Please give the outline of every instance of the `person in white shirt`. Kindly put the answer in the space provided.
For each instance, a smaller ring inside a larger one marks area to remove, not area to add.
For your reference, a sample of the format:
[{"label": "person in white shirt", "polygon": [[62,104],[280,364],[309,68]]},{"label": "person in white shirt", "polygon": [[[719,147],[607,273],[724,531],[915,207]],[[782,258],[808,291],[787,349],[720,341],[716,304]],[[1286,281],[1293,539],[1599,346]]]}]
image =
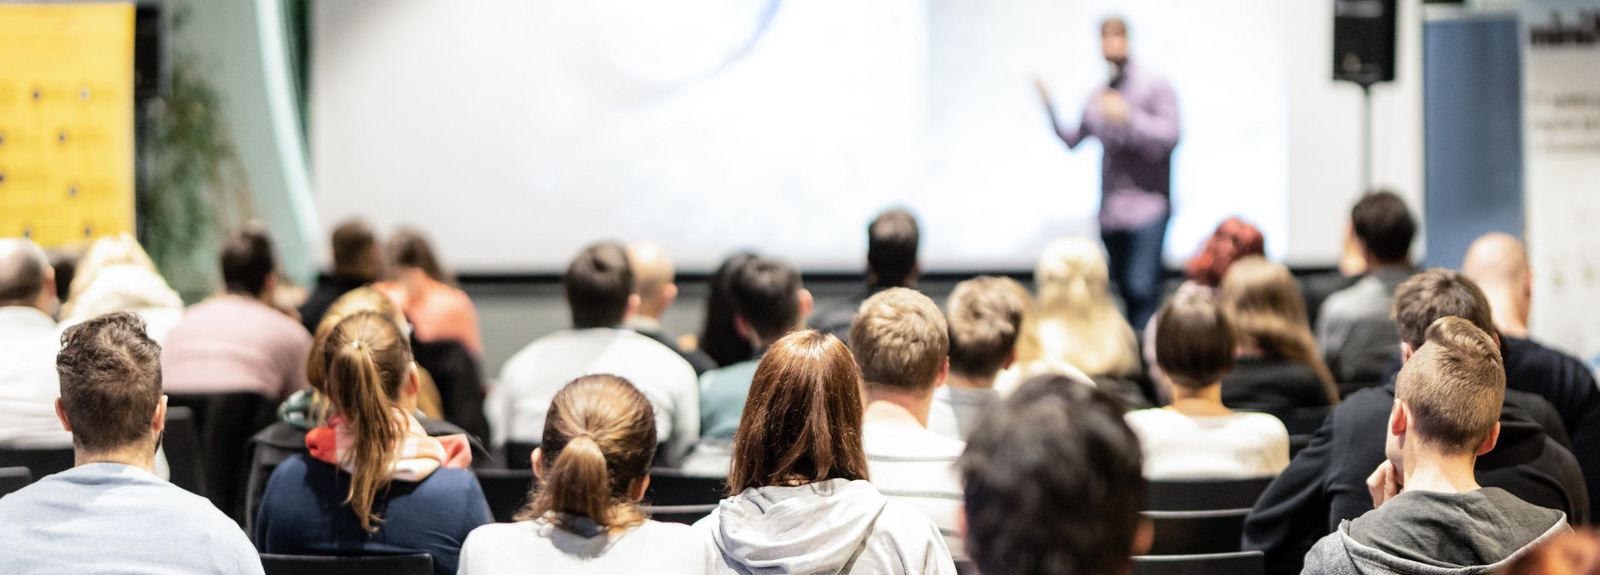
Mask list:
[{"label": "person in white shirt", "polygon": [[71,436],[61,428],[52,406],[59,393],[55,361],[59,345],[59,335],[56,323],[52,317],[57,307],[55,275],[44,251],[30,240],[19,238],[0,239],[0,445],[23,447],[66,447],[71,445]]},{"label": "person in white shirt", "polygon": [[1288,433],[1281,422],[1269,414],[1233,412],[1221,400],[1221,379],[1234,368],[1234,329],[1209,292],[1181,291],[1160,308],[1157,321],[1160,326],[1155,343],[1156,361],[1170,383],[1173,401],[1168,407],[1131,411],[1125,418],[1139,436],[1144,456],[1144,475],[1150,479],[1270,477],[1279,474],[1289,463]]},{"label": "person in white shirt", "polygon": [[926,514],[938,526],[954,558],[965,557],[960,531],[962,488],[955,463],[965,448],[965,443],[927,430],[934,391],[945,382],[950,369],[948,323],[932,300],[909,288],[891,288],[873,296],[862,303],[850,329],[849,345],[862,372],[868,402],[864,416],[863,441],[869,467],[869,479],[885,497],[904,502]]},{"label": "person in white shirt", "polygon": [[544,431],[546,414],[556,393],[574,378],[590,374],[612,374],[629,380],[649,399],[654,407],[664,466],[676,466],[699,438],[699,414],[697,382],[694,369],[673,350],[643,335],[622,327],[625,316],[639,304],[625,247],[609,242],[588,246],[571,262],[563,278],[564,294],[571,309],[574,327],[539,338],[511,357],[503,367],[499,379],[487,399],[485,408],[495,446],[510,441],[539,443]]},{"label": "person in white shirt", "polygon": [[1010,278],[984,276],[961,282],[953,290],[946,303],[947,319],[949,326],[949,350],[950,372],[944,385],[935,390],[928,420],[928,429],[944,436],[965,441],[984,413],[1000,401],[1000,395],[993,387],[1000,371],[1010,366],[1016,357],[1015,349],[1029,302],[1025,288]]}]

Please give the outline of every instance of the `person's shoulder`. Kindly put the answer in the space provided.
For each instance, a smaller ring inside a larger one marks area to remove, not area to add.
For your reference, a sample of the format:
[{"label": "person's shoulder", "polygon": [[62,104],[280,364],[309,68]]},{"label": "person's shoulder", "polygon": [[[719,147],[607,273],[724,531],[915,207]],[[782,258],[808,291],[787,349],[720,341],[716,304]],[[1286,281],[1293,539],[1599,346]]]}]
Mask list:
[{"label": "person's shoulder", "polygon": [[1235,412],[1235,425],[1255,431],[1264,435],[1275,436],[1281,436],[1286,440],[1288,436],[1287,430],[1281,420],[1270,414],[1250,412]]}]

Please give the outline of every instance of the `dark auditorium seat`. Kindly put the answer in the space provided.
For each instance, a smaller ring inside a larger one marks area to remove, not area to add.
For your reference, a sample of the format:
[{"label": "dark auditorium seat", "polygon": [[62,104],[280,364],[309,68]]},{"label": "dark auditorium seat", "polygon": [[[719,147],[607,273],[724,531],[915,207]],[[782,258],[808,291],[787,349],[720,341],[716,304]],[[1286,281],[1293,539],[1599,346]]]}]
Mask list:
[{"label": "dark auditorium seat", "polygon": [[687,475],[677,470],[657,468],[651,471],[651,480],[644,499],[645,504],[656,506],[676,506],[716,504],[726,496],[727,487],[725,478]]},{"label": "dark auditorium seat", "polygon": [[503,451],[507,469],[518,470],[531,470],[531,459],[533,451],[539,447],[539,443],[509,441],[504,444]]},{"label": "dark auditorium seat", "polygon": [[1264,571],[1264,557],[1260,551],[1188,555],[1148,556],[1133,556],[1132,575],[1262,575]]},{"label": "dark auditorium seat", "polygon": [[21,489],[31,483],[33,478],[30,470],[25,467],[6,467],[0,469],[0,498]]},{"label": "dark auditorium seat", "polygon": [[25,467],[29,470],[33,478],[37,479],[72,468],[75,464],[75,455],[73,449],[69,447],[50,448],[0,447],[0,467]]},{"label": "dark auditorium seat", "polygon": [[1239,552],[1245,519],[1249,512],[1249,508],[1205,511],[1147,511],[1141,513],[1153,521],[1154,537],[1150,555],[1183,555]]},{"label": "dark auditorium seat", "polygon": [[956,575],[980,575],[974,562],[970,559],[956,559],[955,561]]},{"label": "dark auditorium seat", "polygon": [[1333,406],[1300,408],[1271,413],[1283,423],[1290,436],[1313,434],[1322,424],[1333,410]]},{"label": "dark auditorium seat", "polygon": [[1246,508],[1252,507],[1274,478],[1263,478],[1184,480],[1154,480],[1149,482],[1147,510],[1158,511],[1199,511]]},{"label": "dark auditorium seat", "polygon": [[196,494],[203,494],[205,485],[198,437],[192,411],[185,407],[169,407],[166,414],[165,429],[162,445],[170,473],[169,479],[172,484]]},{"label": "dark auditorium seat", "polygon": [[514,516],[528,501],[528,497],[535,482],[536,478],[531,468],[526,470],[507,470],[487,468],[482,468],[474,470],[494,518],[496,522],[514,522]]},{"label": "dark auditorium seat", "polygon": [[260,555],[265,575],[433,575],[433,562],[431,556],[424,554],[353,556],[334,557],[330,556],[304,556],[264,554]]},{"label": "dark auditorium seat", "polygon": [[197,393],[169,394],[169,407],[187,407],[193,412],[195,427],[199,436],[200,463],[203,470],[202,493],[221,510],[242,523],[245,517],[244,482],[247,475],[246,447],[252,435],[276,421],[276,403],[261,395],[251,392],[229,393]]},{"label": "dark auditorium seat", "polygon": [[671,523],[692,524],[717,509],[718,504],[704,504],[700,505],[643,506],[642,508],[650,518],[658,522]]}]

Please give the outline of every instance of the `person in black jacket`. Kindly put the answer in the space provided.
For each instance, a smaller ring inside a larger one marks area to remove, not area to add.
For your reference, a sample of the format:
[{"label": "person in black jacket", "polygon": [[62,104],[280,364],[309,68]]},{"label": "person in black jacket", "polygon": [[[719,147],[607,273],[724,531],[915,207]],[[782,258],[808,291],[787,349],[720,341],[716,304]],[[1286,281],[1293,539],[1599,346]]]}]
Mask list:
[{"label": "person in black jacket", "polygon": [[920,228],[914,216],[905,210],[891,209],[878,215],[868,227],[868,246],[865,290],[854,297],[838,300],[817,309],[809,318],[809,326],[826,334],[832,334],[848,344],[850,327],[860,305],[867,299],[881,291],[895,287],[915,288],[920,272],[918,253],[920,238]]},{"label": "person in black jacket", "polygon": [[718,367],[714,359],[700,349],[686,350],[662,328],[661,319],[667,308],[675,301],[679,290],[675,282],[675,266],[662,247],[652,242],[640,241],[629,244],[627,248],[629,261],[635,278],[635,291],[640,299],[639,305],[629,313],[624,322],[627,327],[658,342],[674,351],[692,366],[697,376]]},{"label": "person in black jacket", "polygon": [[[1246,520],[1242,548],[1266,552],[1267,573],[1299,573],[1305,553],[1314,541],[1334,531],[1342,520],[1353,519],[1374,508],[1365,480],[1385,459],[1386,424],[1394,403],[1394,378],[1392,373],[1385,385],[1359,391],[1338,405],[1314,436],[1311,443],[1269,487]],[[1485,487],[1499,487],[1529,503],[1563,511],[1574,524],[1587,524],[1590,510],[1589,496],[1579,464],[1561,442],[1566,432],[1546,401],[1536,395],[1508,391],[1501,413],[1501,433],[1497,447],[1477,460],[1477,481]],[[1465,318],[1487,333],[1495,334],[1488,301],[1473,281],[1449,270],[1433,269],[1411,278],[1397,289],[1392,309],[1400,332],[1402,362],[1423,344],[1425,329],[1439,318],[1450,316]],[[1526,375],[1512,372],[1507,361],[1508,380]]]}]

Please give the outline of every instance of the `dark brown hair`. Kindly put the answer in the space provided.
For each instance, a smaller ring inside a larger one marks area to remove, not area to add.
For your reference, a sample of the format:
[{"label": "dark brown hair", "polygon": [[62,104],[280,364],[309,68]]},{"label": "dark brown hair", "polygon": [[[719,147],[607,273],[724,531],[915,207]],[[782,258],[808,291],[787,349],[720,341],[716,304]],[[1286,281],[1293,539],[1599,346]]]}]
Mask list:
[{"label": "dark brown hair", "polygon": [[800,325],[800,303],[798,294],[801,287],[801,276],[795,268],[784,261],[773,258],[757,257],[734,271],[731,290],[738,317],[743,318],[764,342],[776,340]]},{"label": "dark brown hair", "polygon": [[863,407],[861,374],[848,348],[834,336],[807,329],[784,336],[769,348],[757,367],[733,445],[732,467],[728,480],[731,496],[750,488],[813,483],[838,478],[853,480],[868,479],[868,469],[862,441]]},{"label": "dark brown hair", "polygon": [[434,280],[442,283],[454,285],[455,278],[445,271],[426,236],[421,231],[410,228],[401,228],[392,234],[387,245],[387,258],[390,273],[396,273],[408,269],[418,269]]},{"label": "dark brown hair", "polygon": [[851,324],[849,336],[850,348],[860,366],[863,378],[870,385],[879,385],[912,392],[932,390],[949,352],[949,327],[944,317],[932,300],[917,291],[906,288],[892,288],[880,292],[863,302]]},{"label": "dark brown hair", "polygon": [[100,453],[155,440],[151,424],[162,394],[161,347],[146,336],[145,321],[134,313],[124,311],[99,316],[66,329],[61,338],[62,347],[56,358],[62,408],[71,427],[74,447],[83,453]]},{"label": "dark brown hair", "polygon": [[1337,387],[1330,371],[1325,364],[1307,318],[1306,308],[1300,287],[1287,267],[1256,256],[1241,259],[1230,266],[1218,290],[1218,299],[1234,330],[1238,345],[1256,347],[1271,359],[1301,364],[1310,368],[1317,376],[1331,405],[1338,402]]},{"label": "dark brown hair", "polygon": [[1416,230],[1416,223],[1403,200],[1393,192],[1379,191],[1363,196],[1351,210],[1352,227],[1354,234],[1379,263],[1390,263],[1404,261],[1408,256]]},{"label": "dark brown hair", "polygon": [[1156,340],[1156,363],[1172,383],[1187,388],[1200,388],[1215,384],[1235,368],[1235,338],[1233,329],[1227,317],[1209,294],[1196,291],[1181,291],[1170,299],[1158,312]]},{"label": "dark brown hair", "polygon": [[246,227],[233,232],[222,246],[220,259],[221,271],[226,291],[230,293],[256,297],[261,295],[276,268],[274,248],[271,238],[264,230],[254,227]]},{"label": "dark brown hair", "polygon": [[395,456],[394,450],[405,433],[406,420],[396,407],[401,388],[408,376],[412,360],[411,350],[399,327],[389,318],[374,312],[360,312],[343,319],[329,331],[321,349],[327,368],[322,387],[335,411],[343,417],[353,440],[347,455],[350,461],[343,462],[354,469],[345,503],[351,505],[363,528],[370,532],[375,531],[380,520],[373,508],[376,493],[389,485],[389,468]]},{"label": "dark brown hair", "polygon": [[949,296],[946,306],[949,329],[949,342],[948,355],[952,371],[969,377],[994,377],[1016,346],[1029,302],[1026,290],[1013,279],[1001,277],[981,276],[958,284]]},{"label": "dark brown hair", "polygon": [[1433,268],[1414,276],[1398,286],[1394,296],[1392,314],[1397,326],[1401,341],[1410,344],[1414,350],[1424,345],[1426,330],[1439,318],[1451,316],[1465,319],[1492,336],[1498,334],[1493,323],[1491,306],[1481,289],[1469,278],[1452,270]]},{"label": "dark brown hair", "polygon": [[564,293],[570,307],[574,326],[580,328],[609,327],[620,325],[626,316],[629,299],[634,291],[634,278],[626,248],[617,242],[602,242],[585,247],[569,265],[563,277]]},{"label": "dark brown hair", "polygon": [[569,383],[556,394],[549,409],[540,446],[543,477],[529,506],[517,515],[518,520],[541,518],[568,529],[571,516],[583,517],[604,528],[628,528],[642,523],[645,519],[636,504],[626,496],[632,483],[648,475],[657,444],[654,410],[647,398],[625,379],[612,375],[585,375]]},{"label": "dark brown hair", "polygon": [[919,226],[914,216],[905,210],[893,209],[879,214],[868,227],[868,268],[873,287],[891,287],[908,285],[913,281],[918,262],[917,255],[920,238]]},{"label": "dark brown hair", "polygon": [[337,226],[331,234],[331,244],[334,274],[338,275],[361,278],[369,281],[374,279],[379,258],[375,235],[365,222],[358,220],[348,220]]},{"label": "dark brown hair", "polygon": [[1416,434],[1428,443],[1449,454],[1472,453],[1481,445],[1499,419],[1505,392],[1505,374],[1499,349],[1489,335],[1466,320],[1454,316],[1437,319],[1426,331],[1426,341],[1402,367],[1396,382],[1396,399],[1407,402],[1414,417]]}]

